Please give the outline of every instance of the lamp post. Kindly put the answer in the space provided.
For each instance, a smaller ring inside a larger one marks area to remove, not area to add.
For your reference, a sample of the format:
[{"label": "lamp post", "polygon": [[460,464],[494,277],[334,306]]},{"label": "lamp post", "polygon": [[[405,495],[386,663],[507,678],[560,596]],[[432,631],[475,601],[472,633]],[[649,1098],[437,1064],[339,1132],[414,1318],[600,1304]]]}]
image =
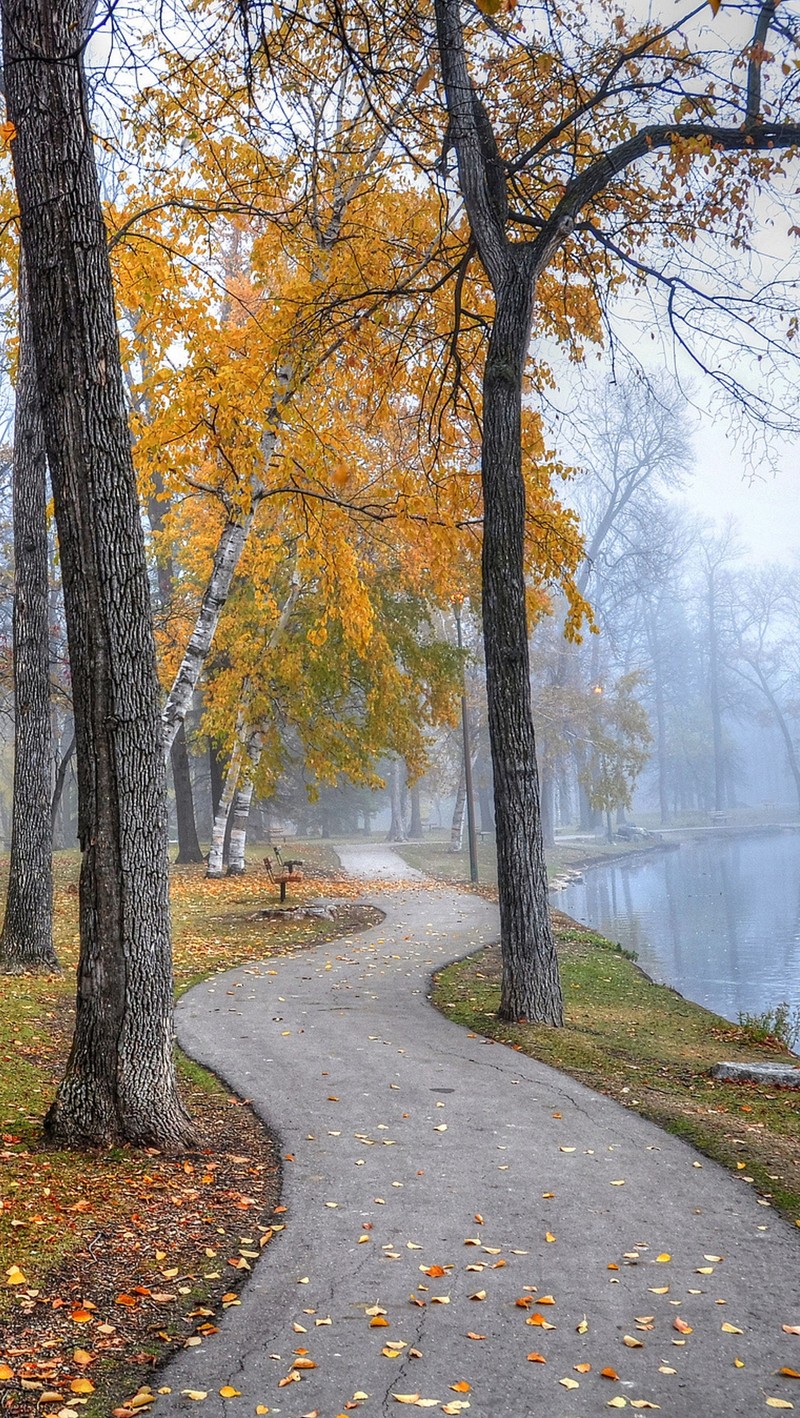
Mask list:
[{"label": "lamp post", "polygon": [[[467,705],[465,667],[462,665],[462,686],[461,703],[463,747],[470,870],[470,879],[474,884],[479,881],[474,796],[470,739]],[[460,652],[463,648],[460,605],[454,606],[457,631],[457,644]]]}]

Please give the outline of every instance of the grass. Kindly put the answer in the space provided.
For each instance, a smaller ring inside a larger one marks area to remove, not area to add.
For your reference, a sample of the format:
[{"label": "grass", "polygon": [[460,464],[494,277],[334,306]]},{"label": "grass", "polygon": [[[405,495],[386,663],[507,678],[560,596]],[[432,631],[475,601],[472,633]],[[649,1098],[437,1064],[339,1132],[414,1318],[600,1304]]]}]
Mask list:
[{"label": "grass", "polygon": [[800,1114],[797,1091],[765,1088],[761,1085],[723,1083],[710,1078],[709,1068],[719,1060],[797,1063],[782,1043],[769,1035],[756,1039],[749,1027],[736,1025],[686,1000],[667,987],[652,983],[626,954],[597,935],[554,913],[566,1011],[566,1026],[559,1030],[526,1024],[508,1025],[497,1020],[500,992],[500,954],[495,946],[443,970],[435,979],[433,999],[442,1012],[470,1030],[494,1038],[559,1069],[677,1134],[742,1178],[784,1215],[800,1226]]},{"label": "grass", "polygon": [[[43,1142],[40,1123],[63,1071],[71,1035],[77,940],[77,853],[59,853],[55,862],[55,943],[64,971],[59,976],[0,976],[0,1164],[3,1182],[0,1204],[0,1411],[52,1418],[66,1405],[80,1401],[86,1418],[103,1418],[139,1389],[172,1349],[213,1331],[218,1313],[236,1300],[236,1290],[256,1254],[280,1226],[280,1160],[258,1120],[208,1072],[179,1056],[180,1084],[201,1138],[197,1154],[177,1159],[122,1147],[86,1154],[50,1147]],[[203,866],[173,868],[171,883],[176,987],[180,990],[202,976],[253,959],[284,955],[361,927],[366,917],[352,901],[357,885],[335,877],[338,861],[326,846],[296,844],[305,861],[306,882],[290,889],[289,905],[323,895],[338,898],[336,920],[263,919],[258,913],[278,900],[259,863],[266,849],[257,849],[246,876],[207,882]],[[91,1392],[71,1387],[88,1381]]]},{"label": "grass", "polygon": [[[449,841],[428,837],[423,842],[392,844],[408,864],[425,872],[437,880],[455,883],[470,882],[470,873],[468,850],[466,846],[459,852],[452,852]],[[582,867],[589,861],[626,857],[632,853],[651,850],[655,844],[647,841],[609,843],[597,837],[577,842],[556,840],[555,847],[547,852],[548,875],[551,879],[566,870]],[[494,841],[489,839],[477,844],[479,882],[492,887],[497,884],[497,867]]]}]

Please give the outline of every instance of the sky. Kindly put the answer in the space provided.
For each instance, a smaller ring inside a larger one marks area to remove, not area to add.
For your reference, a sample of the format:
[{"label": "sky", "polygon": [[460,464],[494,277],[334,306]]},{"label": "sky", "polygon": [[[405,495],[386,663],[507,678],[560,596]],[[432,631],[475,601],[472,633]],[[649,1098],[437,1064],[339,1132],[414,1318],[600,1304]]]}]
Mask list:
[{"label": "sky", "polygon": [[721,524],[729,514],[738,520],[742,539],[757,560],[790,560],[794,551],[800,552],[800,445],[796,442],[775,445],[757,458],[755,466],[742,456],[735,443],[718,424],[708,417],[700,423],[694,438],[697,461],[695,472],[684,488],[681,497],[699,515]]}]

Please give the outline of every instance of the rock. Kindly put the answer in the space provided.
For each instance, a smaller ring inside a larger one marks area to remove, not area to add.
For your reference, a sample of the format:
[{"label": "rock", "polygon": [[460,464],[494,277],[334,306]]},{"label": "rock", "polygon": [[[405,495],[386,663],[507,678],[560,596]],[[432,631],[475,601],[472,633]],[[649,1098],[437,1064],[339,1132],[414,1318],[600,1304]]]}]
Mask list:
[{"label": "rock", "polygon": [[721,1080],[735,1082],[752,1082],[761,1083],[771,1087],[800,1088],[800,1066],[775,1063],[754,1063],[720,1062],[711,1069],[712,1076]]}]

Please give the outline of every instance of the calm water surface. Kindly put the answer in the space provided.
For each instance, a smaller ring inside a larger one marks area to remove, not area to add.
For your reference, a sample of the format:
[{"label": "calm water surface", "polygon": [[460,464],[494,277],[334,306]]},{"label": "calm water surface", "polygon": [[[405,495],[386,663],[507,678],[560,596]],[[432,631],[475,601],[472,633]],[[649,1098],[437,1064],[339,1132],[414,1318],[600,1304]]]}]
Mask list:
[{"label": "calm water surface", "polygon": [[790,833],[732,839],[712,838],[694,840],[648,858],[588,869],[584,881],[552,895],[553,905],[638,954],[640,966],[655,979],[673,986],[687,997],[736,1022],[740,1012],[760,1013],[785,1000],[793,1007],[800,1006],[800,833]]}]

